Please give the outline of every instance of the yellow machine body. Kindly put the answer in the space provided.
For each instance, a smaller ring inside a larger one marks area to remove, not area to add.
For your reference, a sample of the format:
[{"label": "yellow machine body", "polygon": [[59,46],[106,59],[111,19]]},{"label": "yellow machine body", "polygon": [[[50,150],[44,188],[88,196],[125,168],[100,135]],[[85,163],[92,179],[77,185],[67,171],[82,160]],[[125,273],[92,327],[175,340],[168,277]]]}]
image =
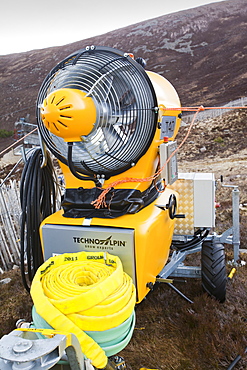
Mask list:
[{"label": "yellow machine body", "polygon": [[[88,229],[95,226],[100,229],[109,228],[129,229],[133,230],[134,239],[133,243],[134,273],[133,279],[136,283],[137,293],[137,302],[141,302],[146,295],[150,290],[150,285],[154,284],[157,276],[167,261],[169,254],[170,246],[172,239],[174,227],[174,220],[170,219],[168,211],[161,208],[168,203],[169,198],[172,193],[178,195],[173,190],[166,188],[159,198],[136,214],[128,214],[114,219],[92,218],[89,223],[83,218],[67,218],[63,217],[63,211],[61,210],[46,218],[41,225],[40,229],[42,245],[44,254],[47,246],[44,241],[43,230],[47,225],[54,227],[54,237],[50,241],[50,247],[56,255],[60,253],[55,247],[55,242],[56,234],[60,231],[55,229],[57,225],[68,226],[78,226],[78,232],[81,227],[86,224]],[[99,244],[94,246],[94,251],[107,251],[114,255],[114,245],[103,246]],[[68,245],[67,252],[75,252],[71,239],[71,246]]]},{"label": "yellow machine body", "polygon": [[[177,239],[176,220],[186,216],[182,213],[177,214],[177,206],[183,205],[183,184],[178,185],[179,179],[176,153],[178,149],[175,139],[181,123],[181,106],[177,92],[169,81],[156,73],[144,70],[146,62],[141,58],[134,60],[133,56],[110,48],[90,46],[70,55],[56,66],[49,74],[41,87],[37,101],[37,116],[41,147],[34,151],[26,162],[22,178],[21,259],[22,276],[25,286],[29,290],[27,276],[31,284],[30,292],[33,300],[32,325],[40,333],[40,328],[56,330],[42,333],[50,335],[66,332],[72,335],[66,346],[72,344],[75,350],[66,350],[69,368],[124,369],[125,365],[120,356],[116,356],[129,342],[135,326],[135,303],[140,303],[153,288],[155,283],[164,282],[170,283],[173,276],[186,276],[178,266],[188,254],[199,250],[199,243],[205,239],[214,219],[214,194],[215,180],[203,177],[192,183],[190,189],[197,200],[207,184],[208,199],[213,200],[206,216],[201,219],[193,209],[193,228],[200,227],[192,239],[184,243]],[[0,362],[6,368],[40,368],[40,364],[64,368],[64,347],[59,346],[64,338],[54,338],[54,343],[50,350],[46,348],[42,351],[33,347],[37,337],[30,344],[19,336],[12,347],[13,333],[6,343],[7,353],[2,343],[0,347]],[[58,181],[50,153],[57,159],[63,175]],[[215,246],[213,241],[205,247],[211,252]],[[193,274],[198,277],[199,269],[193,266]],[[223,275],[222,264],[217,274]],[[170,256],[171,243],[175,249]],[[38,175],[34,177],[34,170],[39,170]],[[201,215],[202,203],[198,201]],[[224,290],[219,299],[224,299]]]},{"label": "yellow machine body", "polygon": [[[86,225],[88,229],[96,227],[100,230],[127,230],[133,231],[133,247],[132,256],[134,267],[132,273],[137,289],[137,301],[141,302],[155,282],[157,276],[167,262],[173,234],[175,220],[170,218],[166,206],[172,193],[178,195],[175,191],[166,187],[153,202],[134,214],[126,214],[116,218],[101,218],[93,217],[92,219],[63,217],[63,210],[59,211],[45,219],[41,225],[40,230],[43,251],[46,259],[53,253],[59,253],[59,248],[53,248],[53,236],[50,241],[44,240],[44,230],[50,227],[55,238],[63,226],[69,232],[70,228],[78,227],[77,231]],[[146,152],[133,167],[122,173],[111,177],[104,182],[103,189],[108,187],[113,182],[119,181],[113,189],[135,189],[142,192],[148,189],[153,180],[153,176],[158,170],[160,166],[159,147],[163,142],[159,123],[168,116],[173,117],[175,124],[173,133],[168,139],[173,142],[180,126],[180,111],[172,108],[180,108],[180,101],[174,88],[164,77],[152,72],[147,72],[152,83],[157,97],[159,111],[158,116],[158,123],[153,141]],[[95,187],[93,181],[84,181],[74,176],[67,165],[59,162],[63,173],[66,189],[76,189],[80,188],[87,189]],[[44,121],[46,112],[48,118],[50,113],[56,117],[55,107],[49,107],[52,103],[52,97],[48,96],[48,102],[44,103]],[[91,129],[95,119],[93,108],[89,100],[90,111],[89,124],[86,124],[86,130]],[[64,252],[75,252],[73,243],[60,249]],[[69,141],[70,134],[65,130],[64,141]],[[114,250],[109,246],[103,249],[114,254]],[[70,91],[66,96],[74,100],[74,91],[70,95]],[[97,245],[94,250],[102,251],[102,246]],[[79,137],[79,131],[72,136]],[[129,178],[127,183],[120,180]],[[67,98],[66,102],[69,107],[70,103]],[[65,95],[60,90],[59,94]],[[82,100],[86,97],[80,96]],[[46,243],[50,244],[48,248]]]},{"label": "yellow machine body", "polygon": [[[163,117],[168,116],[172,116],[176,117],[175,127],[172,136],[168,138],[171,141],[175,140],[177,134],[180,126],[181,120],[180,115],[181,111],[177,110],[181,105],[179,97],[175,89],[171,83],[166,79],[160,75],[156,73],[151,71],[146,71],[149,77],[152,82],[157,98],[159,107],[159,121],[160,123]],[[175,111],[174,108],[178,108]]]}]

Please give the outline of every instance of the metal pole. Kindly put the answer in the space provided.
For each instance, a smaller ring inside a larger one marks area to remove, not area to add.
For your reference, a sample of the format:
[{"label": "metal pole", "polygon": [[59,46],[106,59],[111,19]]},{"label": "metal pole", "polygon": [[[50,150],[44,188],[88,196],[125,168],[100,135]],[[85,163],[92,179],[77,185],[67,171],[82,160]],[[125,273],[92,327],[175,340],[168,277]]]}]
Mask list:
[{"label": "metal pole", "polygon": [[224,185],[224,184],[221,186],[228,188],[233,188],[232,193],[232,242],[234,254],[234,263],[236,264],[239,258],[240,240],[240,231],[239,210],[239,191],[238,186],[234,185]]},{"label": "metal pole", "polygon": [[233,233],[233,238],[232,238],[234,253],[234,260],[235,264],[238,261],[239,257],[240,237],[240,231],[239,212],[239,190],[236,186],[232,191],[232,213]]}]

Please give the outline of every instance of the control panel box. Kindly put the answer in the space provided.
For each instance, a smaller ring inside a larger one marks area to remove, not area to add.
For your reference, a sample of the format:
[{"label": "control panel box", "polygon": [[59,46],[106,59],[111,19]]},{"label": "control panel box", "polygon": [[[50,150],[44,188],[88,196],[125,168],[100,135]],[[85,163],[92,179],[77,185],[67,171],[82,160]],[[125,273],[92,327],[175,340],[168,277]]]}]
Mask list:
[{"label": "control panel box", "polygon": [[177,147],[177,145],[176,141],[169,141],[169,142],[161,144],[159,150],[160,148],[160,165],[163,169],[161,173],[161,177],[164,179],[166,184],[173,184],[178,178],[178,174],[177,157],[176,153],[174,153]]},{"label": "control panel box", "polygon": [[177,117],[175,116],[168,116],[164,115],[166,116],[162,116],[161,125],[160,139],[162,140],[165,137],[171,138],[174,134],[174,132],[176,125],[176,121]]},{"label": "control panel box", "polygon": [[177,213],[181,214],[185,214],[185,218],[178,219],[176,220],[174,233],[180,235],[194,235],[194,229],[202,227],[211,228],[215,226],[215,178],[213,173],[178,173],[178,180],[170,187],[179,193],[178,209]]}]

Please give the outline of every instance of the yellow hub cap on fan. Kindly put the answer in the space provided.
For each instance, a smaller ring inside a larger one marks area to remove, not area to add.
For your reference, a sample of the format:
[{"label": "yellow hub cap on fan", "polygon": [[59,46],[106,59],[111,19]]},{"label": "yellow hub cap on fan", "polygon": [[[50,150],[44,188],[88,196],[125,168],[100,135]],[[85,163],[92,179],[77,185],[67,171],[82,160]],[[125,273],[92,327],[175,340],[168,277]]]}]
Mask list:
[{"label": "yellow hub cap on fan", "polygon": [[97,117],[96,108],[93,99],[87,96],[85,92],[77,89],[63,88],[50,93],[45,99],[41,108],[41,115],[43,122],[47,129],[55,135],[63,138],[67,142],[81,141],[81,136],[88,135],[93,129]]}]

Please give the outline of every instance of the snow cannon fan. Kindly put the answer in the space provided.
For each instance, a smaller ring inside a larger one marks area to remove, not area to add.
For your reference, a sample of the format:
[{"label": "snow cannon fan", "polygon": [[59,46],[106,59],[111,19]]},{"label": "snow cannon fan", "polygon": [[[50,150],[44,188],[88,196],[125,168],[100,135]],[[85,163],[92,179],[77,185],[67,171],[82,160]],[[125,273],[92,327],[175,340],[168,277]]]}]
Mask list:
[{"label": "snow cannon fan", "polygon": [[66,58],[51,71],[42,84],[38,97],[38,110],[37,114],[39,131],[47,147],[61,163],[67,166],[72,174],[81,180],[90,180],[99,185],[98,179],[106,180],[132,168],[146,152],[154,138],[157,127],[158,111],[156,95],[152,84],[147,74],[141,65],[134,60],[130,55],[111,48],[103,47],[87,47]]}]

